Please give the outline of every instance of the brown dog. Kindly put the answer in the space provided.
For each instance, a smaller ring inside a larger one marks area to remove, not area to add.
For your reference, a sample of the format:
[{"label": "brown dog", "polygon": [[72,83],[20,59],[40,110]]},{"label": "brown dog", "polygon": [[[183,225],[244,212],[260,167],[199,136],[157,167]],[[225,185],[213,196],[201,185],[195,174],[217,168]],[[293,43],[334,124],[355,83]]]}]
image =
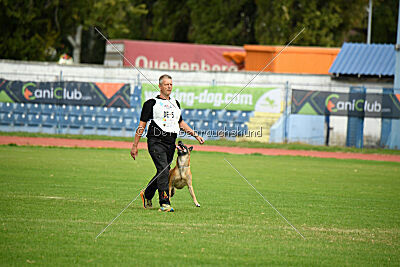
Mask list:
[{"label": "brown dog", "polygon": [[188,148],[184,145],[182,141],[179,141],[177,146],[178,154],[176,166],[170,170],[169,175],[169,196],[172,197],[174,193],[174,188],[178,189],[182,189],[184,186],[188,186],[189,191],[192,197],[196,207],[201,207],[197,200],[193,189],[192,182],[192,176],[190,168],[190,154],[193,148],[193,147]]}]

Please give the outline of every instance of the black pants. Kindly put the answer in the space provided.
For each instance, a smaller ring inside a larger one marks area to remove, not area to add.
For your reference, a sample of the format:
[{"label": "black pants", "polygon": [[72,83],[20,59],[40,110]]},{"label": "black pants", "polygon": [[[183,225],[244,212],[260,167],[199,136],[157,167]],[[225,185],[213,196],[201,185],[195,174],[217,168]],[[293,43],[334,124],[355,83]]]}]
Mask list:
[{"label": "black pants", "polygon": [[172,162],[175,150],[175,143],[169,143],[163,142],[161,139],[152,137],[147,139],[148,146],[148,150],[150,154],[156,168],[157,172],[154,177],[150,180],[149,184],[145,191],[145,199],[151,199],[154,197],[156,190],[158,190],[159,196],[159,201],[160,205],[165,204],[170,204],[169,197],[168,183],[168,179],[170,167],[171,162]]}]

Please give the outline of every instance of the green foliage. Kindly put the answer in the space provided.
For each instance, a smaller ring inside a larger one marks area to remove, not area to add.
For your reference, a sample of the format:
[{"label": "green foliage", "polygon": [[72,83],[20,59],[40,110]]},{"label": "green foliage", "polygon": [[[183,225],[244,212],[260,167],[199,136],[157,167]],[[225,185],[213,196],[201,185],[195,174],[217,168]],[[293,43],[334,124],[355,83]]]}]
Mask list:
[{"label": "green foliage", "polygon": [[16,59],[23,60],[46,60],[51,58],[53,50],[60,35],[55,26],[52,18],[54,14],[54,7],[53,3],[45,0],[32,1],[18,0],[0,0],[0,27],[1,31],[0,52],[0,58]]},{"label": "green foliage", "polygon": [[170,1],[155,1],[152,7],[153,18],[152,19],[152,27],[150,33],[151,40],[162,41],[188,42],[188,32],[191,21],[190,20],[190,11],[189,6],[187,1],[174,0]]},{"label": "green foliage", "polygon": [[[57,54],[65,52],[71,53],[71,47],[67,39],[67,35],[74,36],[79,25],[83,25],[82,51],[81,56],[82,62],[93,63],[102,63],[104,54],[104,40],[94,30],[94,26],[98,27],[110,38],[200,43],[209,44],[243,45],[252,43],[270,45],[283,45],[305,26],[305,32],[293,43],[299,45],[322,46],[326,47],[339,46],[345,41],[366,42],[368,0],[331,0],[284,0],[280,1],[266,0],[189,0],[185,1],[175,0],[44,0],[31,1],[17,0],[0,0],[0,27],[1,31],[0,58],[32,60],[57,60]],[[396,37],[398,0],[374,0],[372,42],[379,43],[394,43]]]},{"label": "green foliage", "polygon": [[[68,35],[74,36],[78,26],[83,25],[85,34],[90,34],[94,25],[105,30],[111,38],[115,38],[125,33],[129,32],[129,26],[125,22],[127,16],[140,16],[147,13],[145,5],[141,4],[136,5],[132,1],[126,0],[65,0],[61,1],[57,0],[50,1],[46,0],[31,1],[17,0],[19,1],[4,0],[0,0],[0,18],[2,38],[0,45],[0,57],[3,58],[29,60],[42,60],[57,59],[56,53],[70,52],[70,48],[67,39]],[[94,42],[100,40],[104,43],[99,37],[92,34],[87,41],[86,46],[93,51],[95,46]]]},{"label": "green foliage", "polygon": [[392,44],[396,43],[397,29],[397,21],[399,5],[399,0],[375,0],[373,3],[372,31],[371,43],[390,43]]},{"label": "green foliage", "polygon": [[258,43],[265,44],[282,45],[286,43],[298,32],[304,27],[305,30],[301,37],[295,40],[294,44],[300,45],[323,46],[331,47],[334,46],[340,46],[347,36],[352,28],[358,26],[365,15],[365,0],[349,1],[344,0],[336,1],[304,0],[289,0],[287,1],[257,1],[257,6],[258,14],[255,27],[256,31],[256,36]]},{"label": "green foliage", "polygon": [[[160,213],[156,208],[145,210],[141,207],[139,198],[95,241],[96,235],[133,199],[154,174],[154,166],[147,152],[140,150],[137,161],[130,159],[128,150],[57,148],[43,148],[0,146],[0,240],[0,264],[10,266],[34,263],[43,266],[93,265],[98,266],[189,266],[197,265],[278,266],[364,266],[399,265],[400,232],[399,228],[400,206],[400,165],[396,163],[373,162],[350,160],[338,160],[283,156],[229,155],[218,153],[193,152],[191,163],[194,190],[202,208],[194,207],[187,189],[178,190],[172,200],[176,213]],[[225,156],[307,239],[303,240],[224,160]],[[156,196],[152,202],[157,207]]]},{"label": "green foliage", "polygon": [[253,31],[254,16],[256,9],[253,1],[243,0],[238,1],[228,0],[221,1],[217,0],[203,0],[199,1],[195,0],[191,0],[188,2],[191,12],[191,22],[192,22],[188,37],[191,42],[200,43],[218,44],[241,45],[254,42]]}]

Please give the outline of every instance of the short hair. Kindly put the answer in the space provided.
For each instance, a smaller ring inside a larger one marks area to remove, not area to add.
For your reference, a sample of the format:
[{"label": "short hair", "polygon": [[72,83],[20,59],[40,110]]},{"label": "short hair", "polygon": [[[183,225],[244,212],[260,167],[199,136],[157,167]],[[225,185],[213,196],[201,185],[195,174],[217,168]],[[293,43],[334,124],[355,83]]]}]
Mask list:
[{"label": "short hair", "polygon": [[167,74],[162,74],[164,75],[160,76],[159,80],[159,84],[161,85],[163,81],[163,79],[167,78],[172,80],[172,77],[171,76]]}]

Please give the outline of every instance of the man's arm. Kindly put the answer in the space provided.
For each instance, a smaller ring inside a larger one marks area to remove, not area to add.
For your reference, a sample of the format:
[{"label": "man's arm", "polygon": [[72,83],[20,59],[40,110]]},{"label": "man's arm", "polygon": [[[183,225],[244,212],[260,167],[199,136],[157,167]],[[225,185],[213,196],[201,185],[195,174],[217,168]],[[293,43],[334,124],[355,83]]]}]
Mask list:
[{"label": "man's arm", "polygon": [[147,122],[141,121],[140,120],[139,125],[135,133],[134,141],[132,147],[131,151],[130,153],[133,159],[134,159],[134,161],[138,154],[138,144],[141,137],[146,127]]},{"label": "man's arm", "polygon": [[204,143],[204,139],[200,136],[192,129],[191,129],[189,125],[187,125],[182,119],[180,123],[179,121],[179,127],[187,133],[191,135],[196,138],[199,143],[202,144]]}]

